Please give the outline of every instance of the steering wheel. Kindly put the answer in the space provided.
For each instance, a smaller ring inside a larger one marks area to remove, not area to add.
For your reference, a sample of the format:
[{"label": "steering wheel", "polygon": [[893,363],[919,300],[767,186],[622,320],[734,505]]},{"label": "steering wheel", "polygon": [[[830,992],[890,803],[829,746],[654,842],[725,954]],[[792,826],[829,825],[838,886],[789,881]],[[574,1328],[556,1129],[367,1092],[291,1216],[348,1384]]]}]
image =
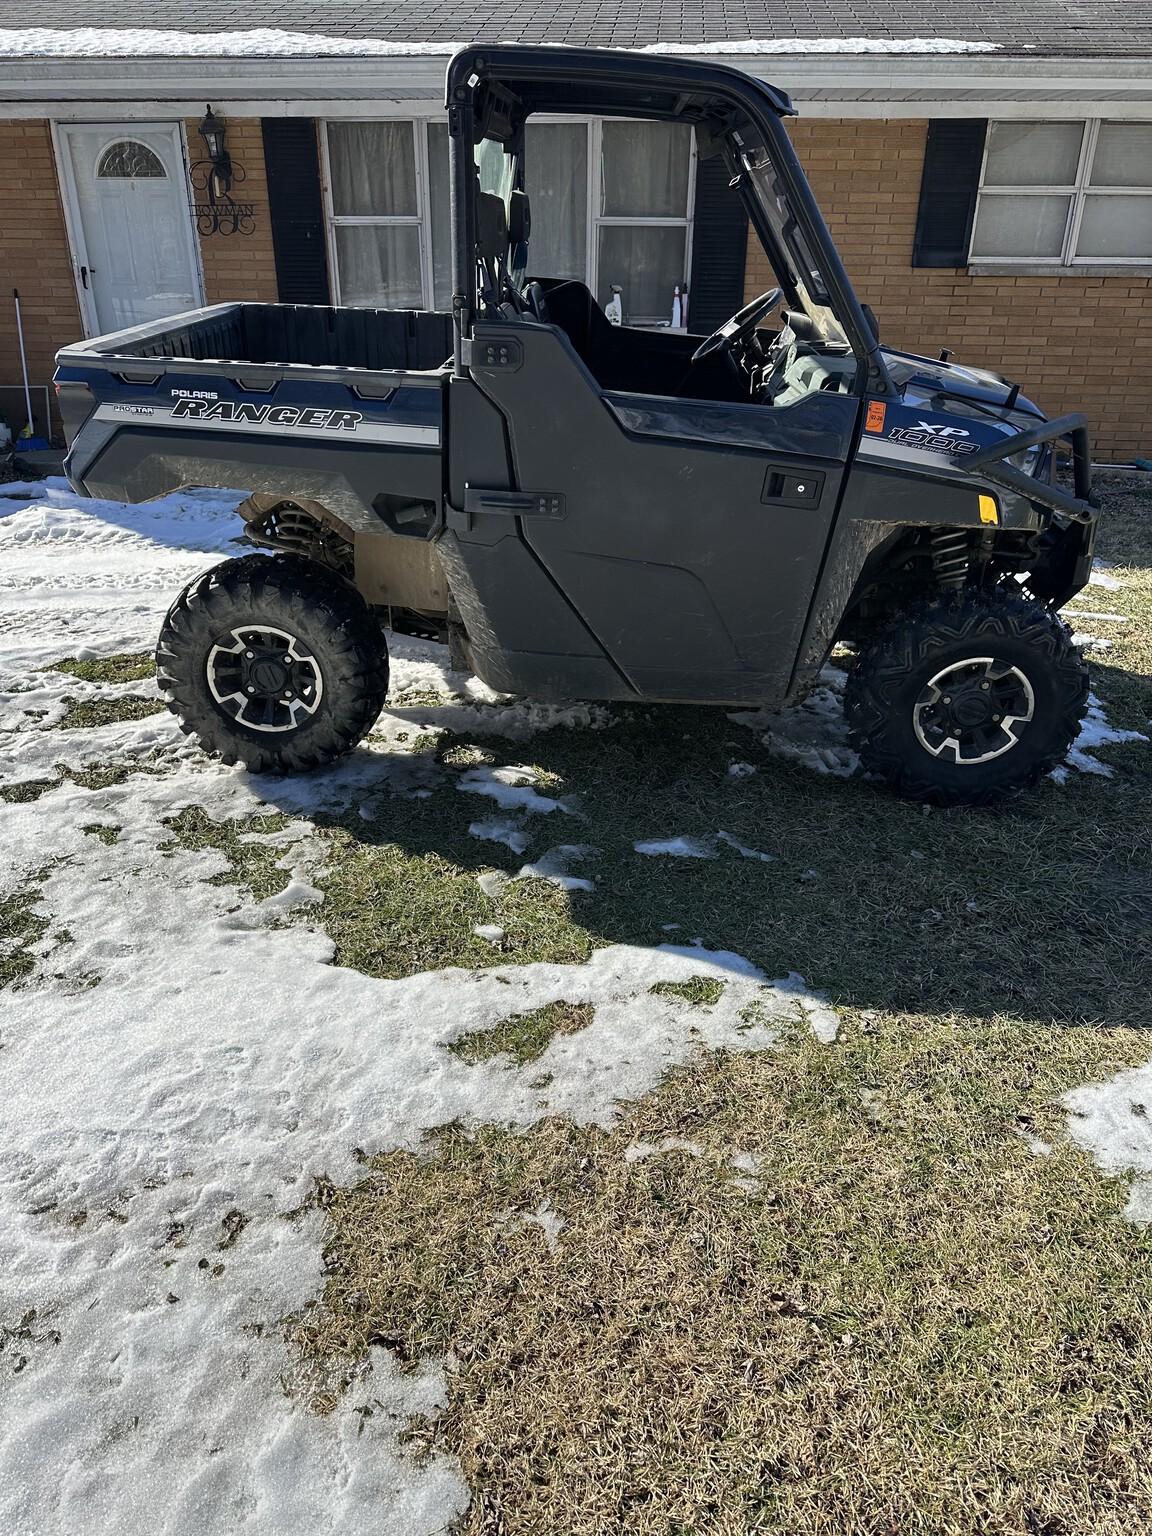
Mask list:
[{"label": "steering wheel", "polygon": [[781,288],[777,287],[756,298],[738,312],[703,342],[692,355],[690,363],[695,364],[722,350],[729,351],[739,342],[745,339],[781,300],[783,296]]}]

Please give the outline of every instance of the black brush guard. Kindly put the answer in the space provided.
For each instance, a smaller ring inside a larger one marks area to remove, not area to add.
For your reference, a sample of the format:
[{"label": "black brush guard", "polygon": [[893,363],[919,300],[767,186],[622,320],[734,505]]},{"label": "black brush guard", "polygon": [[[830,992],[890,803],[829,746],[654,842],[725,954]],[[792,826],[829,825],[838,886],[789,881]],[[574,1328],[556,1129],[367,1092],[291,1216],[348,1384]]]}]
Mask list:
[{"label": "black brush guard", "polygon": [[[1011,436],[973,456],[953,460],[956,466],[1012,490],[1030,500],[1049,507],[1078,522],[1092,524],[1098,513],[1091,499],[1090,453],[1086,417],[1078,412],[1036,425]],[[1034,446],[1067,438],[1072,446],[1074,494],[1050,482],[1039,481],[1005,460]]]}]

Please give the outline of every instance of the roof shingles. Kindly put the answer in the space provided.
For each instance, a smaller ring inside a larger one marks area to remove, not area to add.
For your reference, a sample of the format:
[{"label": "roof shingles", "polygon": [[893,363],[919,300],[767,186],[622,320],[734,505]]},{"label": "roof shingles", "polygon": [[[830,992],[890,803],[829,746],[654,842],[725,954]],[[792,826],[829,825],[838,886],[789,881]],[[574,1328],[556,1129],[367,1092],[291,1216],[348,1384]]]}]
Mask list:
[{"label": "roof shingles", "polygon": [[[1152,0],[968,0],[583,0],[513,0],[507,4],[462,0],[251,0],[242,6],[225,0],[156,0],[148,9],[147,26],[206,34],[268,27],[335,37],[368,37],[398,42],[543,41],[581,46],[635,47],[657,42],[682,45],[756,39],[865,37],[878,39],[945,38],[992,44],[1005,53],[1057,56],[1152,57]],[[124,0],[38,0],[33,24],[49,28],[126,27]],[[0,28],[24,28],[32,22],[26,0],[0,0]]]}]

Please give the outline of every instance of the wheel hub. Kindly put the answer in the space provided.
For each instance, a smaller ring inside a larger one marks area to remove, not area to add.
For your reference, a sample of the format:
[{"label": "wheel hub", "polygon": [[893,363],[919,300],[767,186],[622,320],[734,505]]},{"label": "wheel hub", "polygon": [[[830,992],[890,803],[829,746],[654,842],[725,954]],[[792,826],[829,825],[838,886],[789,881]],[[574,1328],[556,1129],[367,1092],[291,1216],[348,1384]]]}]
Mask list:
[{"label": "wheel hub", "polygon": [[913,708],[913,727],[919,743],[931,754],[966,766],[987,762],[1015,748],[1035,711],[1035,697],[1030,681],[1020,669],[991,657],[975,657],[954,663],[935,674],[923,688]]},{"label": "wheel hub", "polygon": [[266,626],[240,626],[220,637],[210,650],[206,665],[208,687],[217,704],[229,717],[252,730],[267,732],[284,732],[296,729],[317,712],[323,693],[323,679],[319,664],[300,640],[286,631]]}]

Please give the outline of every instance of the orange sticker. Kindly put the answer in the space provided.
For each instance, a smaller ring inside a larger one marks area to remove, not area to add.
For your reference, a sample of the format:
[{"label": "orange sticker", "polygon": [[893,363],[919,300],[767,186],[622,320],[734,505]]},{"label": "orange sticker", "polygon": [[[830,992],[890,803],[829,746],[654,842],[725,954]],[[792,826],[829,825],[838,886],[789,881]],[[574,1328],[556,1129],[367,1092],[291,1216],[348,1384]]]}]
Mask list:
[{"label": "orange sticker", "polygon": [[886,411],[886,403],[874,400],[868,403],[865,426],[868,432],[878,433],[883,431],[885,423]]}]

